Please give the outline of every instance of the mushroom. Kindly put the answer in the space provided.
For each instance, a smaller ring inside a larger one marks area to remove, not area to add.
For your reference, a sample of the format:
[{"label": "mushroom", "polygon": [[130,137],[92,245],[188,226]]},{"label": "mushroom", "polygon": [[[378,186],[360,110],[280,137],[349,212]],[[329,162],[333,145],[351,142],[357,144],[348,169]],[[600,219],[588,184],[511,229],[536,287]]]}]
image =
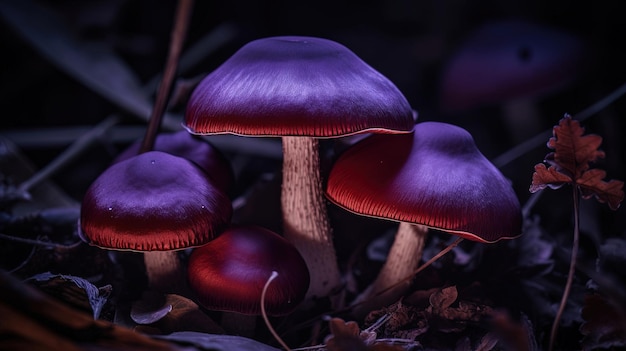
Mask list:
[{"label": "mushroom", "polygon": [[219,234],[229,223],[232,213],[232,207],[229,199],[208,177],[205,172],[188,160],[159,151],[149,151],[112,165],[101,174],[87,189],[82,202],[79,229],[79,235],[85,242],[105,249],[143,252],[149,286],[162,292],[183,292],[185,280],[176,250],[203,245]]},{"label": "mushroom", "polygon": [[327,39],[291,36],[265,38],[249,42],[203,80],[193,92],[188,104],[184,124],[192,134],[215,134],[228,133],[250,136],[282,136],[283,158],[281,201],[284,237],[296,246],[306,261],[311,275],[310,297],[323,297],[339,286],[341,280],[327,213],[319,164],[319,138],[331,138],[366,132],[395,133],[408,133],[414,124],[413,112],[405,98],[395,85],[344,46]]},{"label": "mushroom", "polygon": [[502,106],[509,129],[521,137],[525,137],[534,130],[541,130],[541,121],[533,101],[562,89],[581,75],[587,55],[582,41],[570,33],[560,29],[521,20],[500,20],[486,23],[471,33],[445,65],[440,84],[440,101],[442,109],[449,112],[464,111],[483,106],[496,105]]},{"label": "mushroom", "polygon": [[[205,245],[194,249],[189,259],[188,270],[189,284],[201,305],[210,310],[225,311],[227,317],[232,317],[232,313],[254,316],[261,315],[263,302],[267,314],[271,316],[282,316],[293,312],[304,298],[309,286],[310,278],[308,269],[302,257],[294,246],[276,233],[262,227],[251,225],[232,225],[218,237]],[[274,271],[278,274],[266,291],[265,301],[261,300],[262,289]],[[234,318],[239,324],[234,327],[240,332],[247,323],[245,318]],[[226,330],[234,326],[225,325]]]},{"label": "mushroom", "polygon": [[[184,130],[172,133],[161,133],[156,136],[153,150],[165,152],[177,156],[182,157],[193,162],[205,171],[215,182],[217,186],[225,191],[230,189],[234,181],[234,173],[230,164],[224,155],[216,148],[209,143],[191,134]],[[132,144],[118,155],[112,162],[115,163],[128,159],[138,154],[141,146],[141,139]]]},{"label": "mushroom", "polygon": [[478,150],[471,135],[462,128],[450,124],[435,122],[423,122],[416,125],[412,134],[396,135],[373,135],[349,148],[335,162],[328,177],[326,193],[331,202],[353,213],[400,222],[395,238],[386,261],[374,282],[356,301],[363,301],[390,288],[379,301],[392,302],[407,290],[408,283],[398,284],[413,273],[420,262],[428,228],[438,229],[469,240],[486,243],[517,237],[521,232],[521,211],[519,202],[509,181]]}]

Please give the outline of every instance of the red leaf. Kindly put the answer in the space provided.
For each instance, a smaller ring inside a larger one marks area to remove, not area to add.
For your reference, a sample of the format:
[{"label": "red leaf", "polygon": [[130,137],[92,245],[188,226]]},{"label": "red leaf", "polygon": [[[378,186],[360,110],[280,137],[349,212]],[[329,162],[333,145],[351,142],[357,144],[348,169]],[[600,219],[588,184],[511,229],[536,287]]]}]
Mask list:
[{"label": "red leaf", "polygon": [[558,167],[560,172],[564,170],[576,178],[580,177],[583,172],[589,169],[589,163],[605,156],[604,152],[598,150],[603,138],[597,135],[584,135],[584,130],[578,121],[572,119],[571,116],[566,114],[560,121],[558,125],[553,128],[553,137],[549,139],[547,146],[555,151],[546,158],[552,165]]},{"label": "red leaf", "polygon": [[554,189],[558,188],[565,184],[573,182],[573,179],[569,176],[559,172],[554,165],[546,168],[545,164],[536,164],[535,167],[535,173],[533,174],[532,183],[530,188],[530,192],[534,193],[547,187]]},{"label": "red leaf", "polygon": [[581,190],[583,198],[587,199],[594,196],[602,203],[607,203],[612,210],[617,210],[624,197],[624,193],[623,188],[624,182],[616,180],[611,180],[607,182],[601,180],[606,177],[606,173],[604,170],[596,169],[590,169],[584,173],[576,182]]},{"label": "red leaf", "polygon": [[601,137],[597,135],[584,135],[584,130],[577,120],[573,120],[567,113],[553,129],[553,136],[546,145],[555,151],[548,154],[544,161],[551,165],[548,169],[544,164],[536,164],[531,185],[529,190],[534,193],[547,187],[555,189],[567,184],[578,186],[581,191],[583,198],[587,199],[595,196],[602,203],[606,202],[612,210],[616,210],[619,206],[624,197],[623,187],[624,183],[616,180],[604,181],[607,172],[599,169],[590,169],[590,164],[605,156],[604,152],[598,149],[602,141]]}]

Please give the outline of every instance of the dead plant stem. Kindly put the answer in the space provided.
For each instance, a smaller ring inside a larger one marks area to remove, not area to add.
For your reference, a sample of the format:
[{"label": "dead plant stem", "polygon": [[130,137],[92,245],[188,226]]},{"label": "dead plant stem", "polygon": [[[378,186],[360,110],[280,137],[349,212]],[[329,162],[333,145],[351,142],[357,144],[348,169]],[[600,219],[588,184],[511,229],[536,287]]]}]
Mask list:
[{"label": "dead plant stem", "polygon": [[158,91],[154,106],[150,116],[147,130],[141,145],[139,154],[153,149],[154,143],[162,122],[164,112],[166,108],[172,86],[176,76],[177,68],[180,55],[186,34],[193,6],[194,0],[179,0],[176,12],[175,21],[171,35],[171,39],[168,56],[162,79],[159,85]]},{"label": "dead plant stem", "polygon": [[579,243],[579,205],[580,199],[578,187],[574,184],[572,185],[573,193],[574,226],[574,234],[568,275],[561,301],[553,323],[550,338],[548,351],[552,351],[554,348],[555,341],[561,318],[568,300],[573,282],[577,258]]}]

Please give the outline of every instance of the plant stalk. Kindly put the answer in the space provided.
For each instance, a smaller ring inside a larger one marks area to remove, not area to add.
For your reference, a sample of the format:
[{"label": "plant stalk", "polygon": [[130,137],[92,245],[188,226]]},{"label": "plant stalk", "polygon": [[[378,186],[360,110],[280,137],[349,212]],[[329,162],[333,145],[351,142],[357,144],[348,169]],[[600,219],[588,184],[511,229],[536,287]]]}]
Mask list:
[{"label": "plant stalk", "polygon": [[579,207],[580,199],[578,186],[574,184],[572,185],[573,193],[574,226],[574,233],[570,263],[568,275],[566,283],[562,297],[551,331],[549,346],[548,350],[551,351],[554,349],[554,345],[560,322],[561,317],[563,313],[570,294],[574,276],[579,246]]},{"label": "plant stalk", "polygon": [[179,58],[181,53],[189,22],[189,19],[192,11],[194,0],[179,0],[176,12],[174,26],[172,30],[168,56],[162,79],[159,86],[153,109],[150,116],[147,130],[141,145],[139,153],[147,152],[153,149],[154,143],[162,122],[164,111],[165,111],[173,83],[176,75]]}]

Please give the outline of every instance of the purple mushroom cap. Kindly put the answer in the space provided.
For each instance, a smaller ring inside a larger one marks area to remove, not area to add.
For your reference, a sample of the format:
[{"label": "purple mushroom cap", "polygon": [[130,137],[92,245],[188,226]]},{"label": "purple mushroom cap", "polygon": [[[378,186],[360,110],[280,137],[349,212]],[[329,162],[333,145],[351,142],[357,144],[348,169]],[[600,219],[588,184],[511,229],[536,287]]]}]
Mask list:
[{"label": "purple mushroom cap", "polygon": [[334,164],[328,178],[326,194],[332,202],[345,209],[363,215],[423,225],[452,233],[470,240],[482,242],[494,242],[502,239],[518,237],[521,233],[522,223],[520,204],[508,179],[480,153],[469,133],[460,127],[440,122],[423,122],[416,125],[412,134],[394,135],[373,135],[356,144],[341,155]]},{"label": "purple mushroom cap", "polygon": [[[177,156],[182,157],[193,162],[207,172],[211,179],[215,181],[217,186],[224,190],[229,190],[234,181],[234,174],[231,165],[221,152],[209,143],[202,140],[184,130],[173,133],[161,133],[157,135],[153,150],[165,152]],[[133,143],[113,160],[114,164],[137,155],[141,146],[140,140]]]},{"label": "purple mushroom cap", "polygon": [[258,39],[245,45],[201,82],[194,91],[188,104],[184,124],[189,131],[196,134],[211,134],[228,133],[253,136],[291,136],[334,137],[364,132],[409,132],[414,124],[413,113],[407,100],[394,84],[344,46],[331,40],[311,37],[286,36]]},{"label": "purple mushroom cap", "polygon": [[232,205],[225,193],[213,184],[204,171],[186,159],[157,151],[149,151],[112,165],[99,176],[87,190],[82,202],[79,232],[82,239],[90,244],[109,249],[143,251],[162,251],[182,249],[201,245],[213,239],[229,224],[232,213]]}]

